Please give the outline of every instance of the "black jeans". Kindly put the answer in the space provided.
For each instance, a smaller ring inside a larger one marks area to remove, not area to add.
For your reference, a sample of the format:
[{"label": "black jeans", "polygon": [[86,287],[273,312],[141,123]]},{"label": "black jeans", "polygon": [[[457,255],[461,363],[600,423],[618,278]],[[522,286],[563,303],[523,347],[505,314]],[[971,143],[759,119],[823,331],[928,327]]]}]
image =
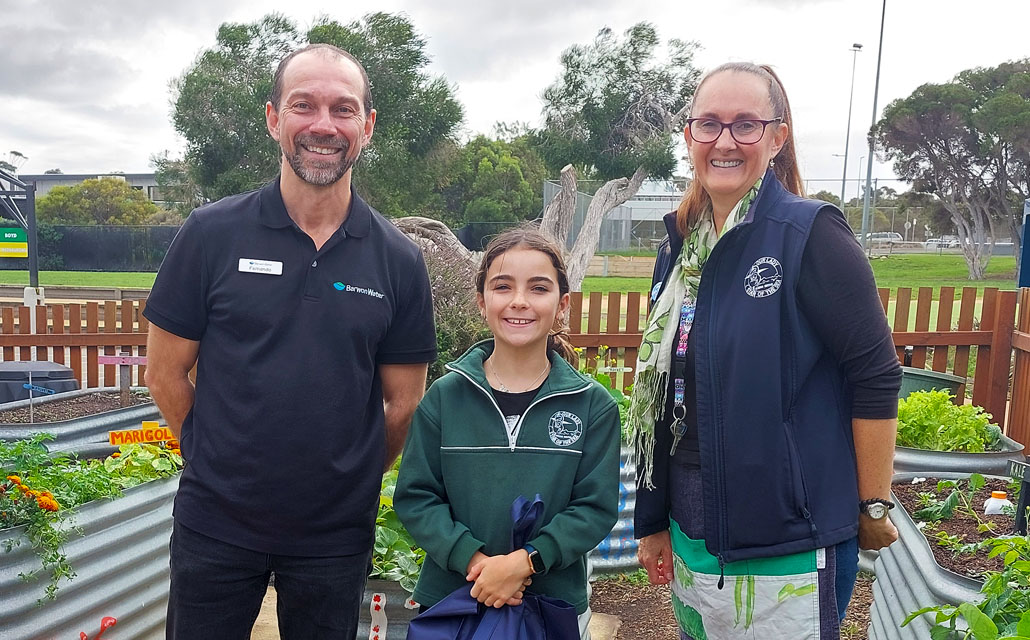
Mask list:
[{"label": "black jeans", "polygon": [[241,548],[193,531],[175,522],[170,544],[171,585],[165,637],[171,640],[248,640],[268,586],[270,575],[274,573],[280,636],[283,640],[335,639],[354,640],[357,632],[358,613],[370,564],[371,551],[359,555],[332,557],[303,557],[274,555]]}]

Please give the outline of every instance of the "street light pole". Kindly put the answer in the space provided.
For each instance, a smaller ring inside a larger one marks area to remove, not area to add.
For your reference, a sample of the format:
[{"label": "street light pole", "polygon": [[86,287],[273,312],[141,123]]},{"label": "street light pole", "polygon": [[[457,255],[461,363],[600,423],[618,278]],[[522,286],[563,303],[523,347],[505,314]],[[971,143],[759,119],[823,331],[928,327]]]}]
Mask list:
[{"label": "street light pole", "polygon": [[861,50],[863,45],[859,43],[853,43],[851,50],[853,53],[853,65],[849,103],[849,109],[847,123],[843,173],[842,177],[841,198],[842,207],[844,201],[846,185],[847,168],[850,137],[850,128],[852,112],[855,74],[857,59],[857,53]]},{"label": "street light pole", "polygon": [[[873,164],[875,148],[875,137],[870,133],[867,171],[866,178],[866,191],[863,204],[862,231],[863,235],[863,249],[868,250],[868,242],[867,233],[869,229],[871,185],[871,173]],[[886,6],[886,0],[883,0],[876,78],[875,83],[872,122],[871,130],[876,124],[878,111],[877,110],[878,93],[882,56],[882,51]]]}]

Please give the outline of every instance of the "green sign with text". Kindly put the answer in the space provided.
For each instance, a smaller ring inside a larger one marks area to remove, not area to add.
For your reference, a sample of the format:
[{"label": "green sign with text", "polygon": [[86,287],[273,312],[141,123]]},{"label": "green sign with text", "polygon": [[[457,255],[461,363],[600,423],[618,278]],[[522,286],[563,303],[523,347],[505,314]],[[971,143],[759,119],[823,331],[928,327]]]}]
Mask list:
[{"label": "green sign with text", "polygon": [[0,242],[8,242],[23,243],[27,242],[27,238],[26,231],[22,228],[4,228],[0,229],[2,232],[2,238],[0,238]]}]

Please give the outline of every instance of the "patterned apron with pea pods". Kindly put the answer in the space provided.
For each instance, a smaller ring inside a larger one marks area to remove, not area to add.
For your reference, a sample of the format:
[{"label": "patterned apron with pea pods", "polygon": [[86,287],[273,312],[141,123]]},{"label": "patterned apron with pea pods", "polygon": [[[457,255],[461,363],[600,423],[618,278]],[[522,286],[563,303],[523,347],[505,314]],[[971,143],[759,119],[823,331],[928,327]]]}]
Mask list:
[{"label": "patterned apron with pea pods", "polygon": [[820,607],[818,570],[825,566],[825,548],[784,556],[739,561],[725,564],[723,589],[718,587],[721,575],[718,559],[707,551],[704,541],[691,539],[685,535],[675,521],[671,521],[670,528],[673,549],[674,579],[672,587],[672,604],[683,640],[703,640],[789,638],[793,640],[820,640]]}]

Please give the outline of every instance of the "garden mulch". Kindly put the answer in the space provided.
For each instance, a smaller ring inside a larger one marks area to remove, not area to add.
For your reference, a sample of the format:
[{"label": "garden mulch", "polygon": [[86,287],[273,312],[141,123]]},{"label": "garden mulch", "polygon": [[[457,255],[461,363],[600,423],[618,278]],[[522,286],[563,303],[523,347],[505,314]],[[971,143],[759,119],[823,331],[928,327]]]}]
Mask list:
[{"label": "garden mulch", "polygon": [[590,600],[591,611],[617,616],[621,621],[615,640],[643,640],[647,639],[660,640],[675,640],[679,638],[678,629],[671,605],[671,592],[668,585],[636,585],[623,576],[593,582]]},{"label": "garden mulch", "polygon": [[[921,529],[928,540],[937,564],[956,573],[980,580],[986,571],[1001,571],[1003,567],[1003,557],[988,558],[989,549],[982,549],[973,554],[963,554],[957,557],[949,547],[939,545],[936,536],[938,530],[957,537],[964,543],[980,542],[990,538],[1012,533],[1014,518],[1008,515],[996,515],[988,516],[983,514],[983,504],[990,496],[992,490],[1008,491],[1008,484],[1005,480],[987,479],[985,486],[977,491],[972,501],[973,507],[980,519],[995,524],[994,531],[977,531],[978,524],[977,520],[959,508],[955,509],[954,516],[935,525],[928,524]],[[919,492],[934,492],[940,500],[946,498],[951,491],[937,492],[937,479],[928,476],[925,481],[917,484],[894,484],[893,491],[909,514],[922,508],[919,498]],[[966,486],[963,481],[959,487]]]},{"label": "garden mulch", "polygon": [[[676,640],[680,637],[670,601],[671,593],[668,585],[635,585],[623,577],[595,581],[590,602],[592,611],[616,616],[622,621],[615,640]],[[872,591],[873,575],[860,572],[844,621],[841,625],[841,640],[866,640],[872,602]]]},{"label": "garden mulch", "polygon": [[[35,404],[32,411],[33,422],[49,422],[66,420],[109,411],[122,408],[120,401],[120,392],[97,392],[66,399]],[[30,422],[30,410],[27,406],[23,408],[0,411],[0,423],[15,424],[26,424]],[[152,402],[149,396],[134,393],[130,395],[130,406],[135,406]]]}]

